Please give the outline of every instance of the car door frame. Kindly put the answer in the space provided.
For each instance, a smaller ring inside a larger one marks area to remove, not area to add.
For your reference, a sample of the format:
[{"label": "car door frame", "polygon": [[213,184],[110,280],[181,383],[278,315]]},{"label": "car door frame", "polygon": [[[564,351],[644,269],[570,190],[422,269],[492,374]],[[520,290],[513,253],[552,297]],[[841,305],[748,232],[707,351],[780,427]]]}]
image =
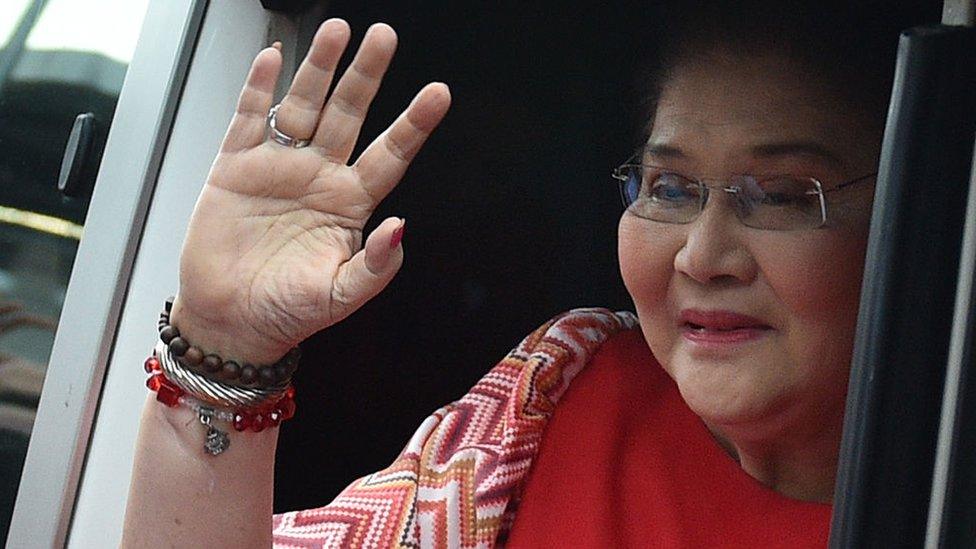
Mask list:
[{"label": "car door frame", "polygon": [[127,288],[147,214],[192,53],[208,0],[152,0],[148,5],[137,44],[119,98],[68,285],[22,474],[7,541],[9,547],[53,547],[64,546],[104,379],[112,353]]}]

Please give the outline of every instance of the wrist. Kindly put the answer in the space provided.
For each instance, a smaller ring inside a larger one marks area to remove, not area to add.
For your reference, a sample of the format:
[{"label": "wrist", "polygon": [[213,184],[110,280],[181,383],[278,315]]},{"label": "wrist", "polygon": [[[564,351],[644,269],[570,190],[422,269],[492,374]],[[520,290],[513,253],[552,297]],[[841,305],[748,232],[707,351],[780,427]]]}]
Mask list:
[{"label": "wrist", "polygon": [[145,361],[144,368],[150,376],[146,382],[147,387],[156,393],[156,399],[170,408],[186,408],[193,411],[205,432],[203,448],[206,453],[216,456],[223,453],[231,444],[230,429],[215,427],[214,421],[232,425],[235,431],[249,430],[258,432],[278,426],[280,422],[291,418],[295,411],[293,387],[285,381],[270,389],[240,388],[226,386],[198,375],[180,365],[169,346],[162,340],[157,343],[152,356]]},{"label": "wrist", "polygon": [[[183,450],[183,455],[187,456],[212,457],[205,452],[201,452],[201,428],[198,413],[185,406],[170,407],[157,402],[153,393],[149,391],[145,406],[150,419],[172,434]],[[224,430],[230,441],[230,446],[223,455],[231,457],[240,452],[252,453],[261,448],[270,448],[272,452],[280,429],[271,428],[256,432],[226,428]],[[239,440],[243,442],[235,444]]]},{"label": "wrist", "polygon": [[249,329],[237,326],[233,327],[222,320],[216,320],[199,315],[187,309],[178,297],[173,304],[170,314],[170,323],[179,329],[180,334],[206,352],[219,355],[226,360],[234,360],[239,363],[272,364],[289,352],[292,346],[286,343],[276,342]]}]

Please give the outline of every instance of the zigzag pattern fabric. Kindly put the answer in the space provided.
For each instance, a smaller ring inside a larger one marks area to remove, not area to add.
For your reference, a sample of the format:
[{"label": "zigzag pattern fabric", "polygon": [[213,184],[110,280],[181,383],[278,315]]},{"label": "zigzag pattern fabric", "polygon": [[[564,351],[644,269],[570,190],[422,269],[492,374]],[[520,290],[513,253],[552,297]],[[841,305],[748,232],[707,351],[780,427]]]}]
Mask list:
[{"label": "zigzag pattern fabric", "polygon": [[602,308],[581,308],[562,313],[535,330],[483,377],[463,398],[435,411],[422,424],[396,459],[388,468],[354,481],[330,505],[273,516],[274,548],[324,547],[332,548],[389,547],[416,548],[486,548],[504,545],[518,507],[521,487],[535,457],[548,419],[573,378],[583,369],[602,343],[615,333],[638,325],[634,313],[615,312]]}]

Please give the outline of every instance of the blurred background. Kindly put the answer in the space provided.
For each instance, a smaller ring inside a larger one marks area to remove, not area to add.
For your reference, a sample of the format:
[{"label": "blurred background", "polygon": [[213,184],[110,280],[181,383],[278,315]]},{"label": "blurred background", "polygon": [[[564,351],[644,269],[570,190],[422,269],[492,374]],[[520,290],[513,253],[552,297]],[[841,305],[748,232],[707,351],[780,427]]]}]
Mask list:
[{"label": "blurred background", "polygon": [[[5,539],[41,387],[91,195],[91,186],[129,61],[134,50],[148,0],[4,0],[0,9],[0,544]],[[65,148],[77,114],[91,113],[93,121],[92,147],[73,198],[58,191],[58,179]]]}]

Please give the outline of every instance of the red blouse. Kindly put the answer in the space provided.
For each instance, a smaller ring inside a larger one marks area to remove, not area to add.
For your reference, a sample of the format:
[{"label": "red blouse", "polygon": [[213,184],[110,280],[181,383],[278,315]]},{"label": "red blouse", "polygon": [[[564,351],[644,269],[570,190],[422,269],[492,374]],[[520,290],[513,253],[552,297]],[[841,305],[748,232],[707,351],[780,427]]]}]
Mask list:
[{"label": "red blouse", "polygon": [[686,406],[675,385],[650,353],[639,329],[622,331],[607,341],[562,397],[544,433],[539,452],[529,474],[507,547],[666,547],[671,548],[736,547],[791,548],[826,547],[832,506],[793,500],[767,488],[744,472],[718,445],[699,418]]}]

